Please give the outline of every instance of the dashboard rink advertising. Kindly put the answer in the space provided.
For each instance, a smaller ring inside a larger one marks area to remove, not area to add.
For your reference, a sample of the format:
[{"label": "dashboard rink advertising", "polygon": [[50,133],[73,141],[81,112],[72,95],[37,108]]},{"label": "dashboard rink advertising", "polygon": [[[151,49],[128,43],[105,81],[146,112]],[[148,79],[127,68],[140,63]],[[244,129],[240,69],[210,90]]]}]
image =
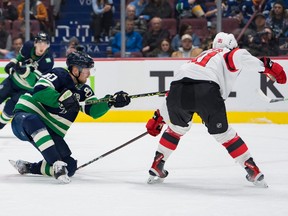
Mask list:
[{"label": "dashboard rink advertising", "polygon": [[[95,59],[95,67],[90,78],[89,83],[94,90],[97,97],[100,98],[108,94],[113,94],[118,91],[122,90],[127,92],[131,95],[168,90],[171,82],[175,76],[179,67],[190,59],[128,59]],[[287,84],[281,85],[270,81],[263,75],[255,71],[255,73],[246,73],[243,71],[236,80],[233,90],[225,103],[227,108],[228,116],[233,116],[229,120],[237,122],[242,122],[279,123],[288,123],[288,103],[284,101],[283,102],[269,103],[260,97],[258,92],[260,88],[269,98],[275,98],[288,97],[288,88]],[[151,96],[132,99],[131,103],[127,107],[119,109],[113,109],[104,116],[96,121],[126,121],[139,122],[147,120],[153,113],[153,111],[161,106],[166,98],[162,96]],[[286,72],[288,72],[288,61],[284,58],[273,58],[272,60],[281,64]],[[55,63],[55,67],[66,67],[65,59],[56,59]],[[6,77],[4,70],[7,61],[1,61],[0,64],[1,69],[0,78]],[[94,121],[92,118],[79,116],[78,121]]]}]

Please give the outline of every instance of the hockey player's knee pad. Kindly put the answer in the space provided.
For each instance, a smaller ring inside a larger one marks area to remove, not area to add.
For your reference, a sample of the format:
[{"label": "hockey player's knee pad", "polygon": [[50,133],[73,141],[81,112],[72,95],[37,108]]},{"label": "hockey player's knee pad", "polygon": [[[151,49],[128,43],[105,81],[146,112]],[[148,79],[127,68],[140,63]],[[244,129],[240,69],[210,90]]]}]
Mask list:
[{"label": "hockey player's knee pad", "polygon": [[12,129],[15,136],[24,141],[30,141],[32,140],[31,135],[37,131],[44,129],[46,129],[46,127],[40,118],[37,114],[34,114],[22,112],[17,112],[19,113],[16,113],[12,121]]},{"label": "hockey player's knee pad", "polygon": [[77,169],[77,160],[76,160],[72,157],[70,156],[65,158],[62,160],[66,163],[67,163],[68,176],[70,177],[74,175]]},{"label": "hockey player's knee pad", "polygon": [[22,112],[20,113],[21,112],[17,113],[16,113],[11,123],[12,130],[15,136],[21,140],[24,141],[30,141],[30,140],[29,136],[26,133],[23,126],[23,122],[25,117],[22,114],[21,116]]},{"label": "hockey player's knee pad", "polygon": [[178,134],[182,136],[184,135],[190,130],[191,126],[191,122],[189,122],[188,125],[189,125],[188,127],[184,127],[176,125],[169,123],[168,124],[168,125],[172,131],[173,131]]},{"label": "hockey player's knee pad", "polygon": [[232,139],[236,136],[236,131],[232,128],[229,126],[227,130],[223,133],[216,134],[212,134],[212,135],[216,140],[217,141],[222,144],[227,142],[228,141]]}]

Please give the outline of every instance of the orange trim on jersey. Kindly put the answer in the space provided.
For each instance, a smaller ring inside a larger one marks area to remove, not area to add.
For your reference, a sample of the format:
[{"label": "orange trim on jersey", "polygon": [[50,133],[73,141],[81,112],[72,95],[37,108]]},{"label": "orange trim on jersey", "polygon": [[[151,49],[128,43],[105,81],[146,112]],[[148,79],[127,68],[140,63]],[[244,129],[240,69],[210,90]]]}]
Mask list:
[{"label": "orange trim on jersey", "polygon": [[240,49],[238,48],[236,48],[231,51],[225,54],[224,53],[224,58],[228,69],[229,71],[234,72],[238,71],[238,70],[235,65],[233,60],[233,56],[236,51]]}]

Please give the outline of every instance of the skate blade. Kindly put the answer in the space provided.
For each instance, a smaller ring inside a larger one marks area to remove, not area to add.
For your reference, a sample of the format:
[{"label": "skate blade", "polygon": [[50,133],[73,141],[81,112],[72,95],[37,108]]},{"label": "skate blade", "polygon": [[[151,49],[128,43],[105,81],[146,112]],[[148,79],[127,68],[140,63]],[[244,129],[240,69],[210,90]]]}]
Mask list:
[{"label": "skate blade", "polygon": [[148,184],[153,184],[162,183],[163,182],[165,178],[161,178],[157,176],[154,176],[150,175],[147,181]]},{"label": "skate blade", "polygon": [[268,184],[263,180],[259,181],[254,181],[253,183],[256,187],[267,188],[268,188]]},{"label": "skate blade", "polygon": [[18,171],[18,169],[16,165],[16,161],[12,160],[9,159],[9,163]]},{"label": "skate blade", "polygon": [[70,180],[69,176],[65,175],[63,175],[59,176],[56,180],[60,183],[67,184],[71,182],[71,178]]}]

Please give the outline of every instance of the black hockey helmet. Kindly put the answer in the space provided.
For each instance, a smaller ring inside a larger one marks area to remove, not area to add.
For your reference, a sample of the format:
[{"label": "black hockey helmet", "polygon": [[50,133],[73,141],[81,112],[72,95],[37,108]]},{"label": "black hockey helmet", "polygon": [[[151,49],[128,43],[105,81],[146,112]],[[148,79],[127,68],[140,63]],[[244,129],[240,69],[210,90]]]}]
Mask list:
[{"label": "black hockey helmet", "polygon": [[92,58],[86,53],[81,51],[75,51],[68,54],[66,62],[66,64],[68,67],[69,68],[72,66],[77,66],[81,68],[93,68],[94,66],[94,62]]},{"label": "black hockey helmet", "polygon": [[47,42],[45,43],[50,44],[50,42],[49,35],[47,33],[43,32],[39,32],[36,36],[34,40],[36,43],[40,41]]}]

